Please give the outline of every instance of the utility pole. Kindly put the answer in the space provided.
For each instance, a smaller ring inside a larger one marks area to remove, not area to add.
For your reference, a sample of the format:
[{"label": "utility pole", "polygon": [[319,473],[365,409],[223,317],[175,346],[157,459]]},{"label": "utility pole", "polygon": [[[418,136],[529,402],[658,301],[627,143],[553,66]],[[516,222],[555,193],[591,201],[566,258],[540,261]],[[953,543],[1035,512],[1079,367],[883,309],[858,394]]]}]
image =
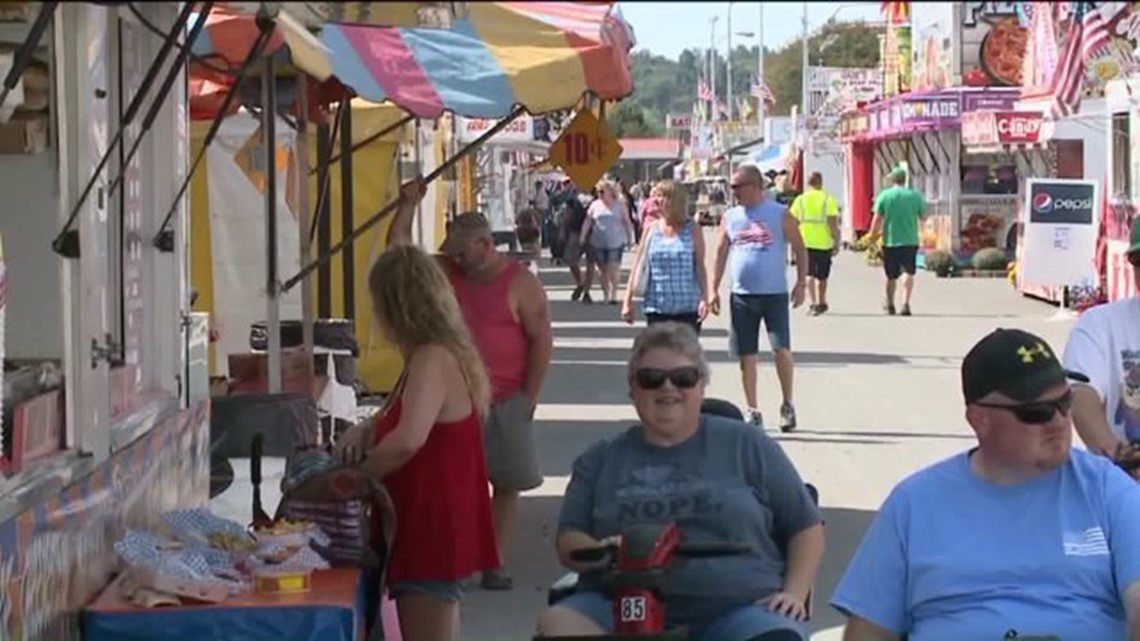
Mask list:
[{"label": "utility pole", "polygon": [[809,39],[808,2],[804,1],[803,6],[802,33],[802,75],[801,98],[801,111],[806,132],[807,119],[810,114],[809,99],[810,101],[809,82]]},{"label": "utility pole", "polygon": [[734,104],[732,64],[732,56],[733,52],[732,41],[733,32],[732,27],[732,8],[733,2],[728,2],[727,29],[727,48],[726,65],[727,69],[726,78],[726,103],[728,119],[730,122],[734,122],[733,114],[734,110]]},{"label": "utility pole", "polygon": [[758,76],[757,80],[760,84],[760,95],[758,99],[758,115],[759,137],[765,138],[767,144],[766,135],[764,131],[766,107],[766,89],[767,85],[764,73],[765,48],[764,29],[764,2],[758,3],[759,11],[758,40],[759,44],[758,49]]},{"label": "utility pole", "polygon": [[710,32],[710,50],[711,54],[710,67],[710,87],[713,98],[710,111],[712,115],[712,120],[716,122],[716,111],[717,93],[716,88],[717,66],[717,60],[718,54],[715,43],[716,25],[720,17],[713,15],[710,20],[711,27]]}]

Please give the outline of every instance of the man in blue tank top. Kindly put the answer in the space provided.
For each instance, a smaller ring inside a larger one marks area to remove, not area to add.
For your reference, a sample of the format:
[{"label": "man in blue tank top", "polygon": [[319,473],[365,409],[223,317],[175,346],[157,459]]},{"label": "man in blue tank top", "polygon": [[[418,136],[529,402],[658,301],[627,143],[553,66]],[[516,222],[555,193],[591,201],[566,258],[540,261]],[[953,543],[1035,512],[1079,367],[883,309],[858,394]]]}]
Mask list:
[{"label": "man in blue tank top", "polygon": [[774,357],[783,400],[780,410],[780,429],[787,432],[796,428],[796,417],[793,401],[793,358],[791,354],[789,296],[785,262],[789,244],[795,252],[797,277],[791,296],[791,305],[798,308],[804,302],[807,253],[796,219],[766,193],[762,174],[755,165],[742,165],[733,174],[731,186],[738,205],[725,213],[718,231],[710,311],[719,315],[719,290],[729,256],[732,264],[730,350],[740,361],[743,388],[751,421],[758,426],[764,425],[757,401],[757,379],[760,324],[764,325]]}]

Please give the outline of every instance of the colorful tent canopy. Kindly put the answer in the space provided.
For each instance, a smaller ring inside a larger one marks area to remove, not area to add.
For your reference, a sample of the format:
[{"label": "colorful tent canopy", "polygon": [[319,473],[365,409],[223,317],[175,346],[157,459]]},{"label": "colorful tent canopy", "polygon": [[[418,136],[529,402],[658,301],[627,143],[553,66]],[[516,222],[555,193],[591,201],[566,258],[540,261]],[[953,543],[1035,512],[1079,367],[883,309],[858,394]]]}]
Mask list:
[{"label": "colorful tent canopy", "polygon": [[[374,102],[389,101],[415,116],[434,119],[446,111],[469,117],[497,118],[506,116],[519,104],[534,114],[572,108],[587,91],[609,100],[624,98],[633,90],[629,56],[633,43],[633,32],[607,2],[468,2],[448,28],[383,26],[329,22],[322,27],[319,44],[282,11],[277,30],[265,52],[270,55],[287,46],[296,67],[322,80],[330,74],[361,97]],[[241,64],[258,30],[252,15],[222,9],[212,12],[204,36],[193,46],[194,53],[208,60],[224,60],[231,68]]]}]

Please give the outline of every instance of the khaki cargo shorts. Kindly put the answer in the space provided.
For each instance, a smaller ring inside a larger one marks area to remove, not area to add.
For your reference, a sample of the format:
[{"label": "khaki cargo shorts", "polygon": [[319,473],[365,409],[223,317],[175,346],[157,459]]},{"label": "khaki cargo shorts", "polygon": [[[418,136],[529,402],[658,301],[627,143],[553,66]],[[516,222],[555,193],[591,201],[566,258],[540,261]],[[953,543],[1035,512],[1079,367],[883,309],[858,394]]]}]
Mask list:
[{"label": "khaki cargo shorts", "polygon": [[539,487],[543,482],[534,435],[533,415],[529,398],[524,393],[520,393],[492,404],[485,424],[484,435],[485,454],[489,479],[494,488],[511,491],[526,491]]}]

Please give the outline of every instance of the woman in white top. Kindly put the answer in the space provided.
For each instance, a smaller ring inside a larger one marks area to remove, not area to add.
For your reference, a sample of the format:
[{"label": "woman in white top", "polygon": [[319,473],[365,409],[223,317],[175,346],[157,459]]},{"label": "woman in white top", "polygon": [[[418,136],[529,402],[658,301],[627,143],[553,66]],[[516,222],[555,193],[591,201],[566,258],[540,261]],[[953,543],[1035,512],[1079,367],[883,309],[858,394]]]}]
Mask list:
[{"label": "woman in white top", "polygon": [[616,185],[608,180],[601,180],[596,186],[598,197],[589,207],[587,217],[581,231],[581,246],[592,248],[602,276],[602,285],[604,301],[608,304],[617,304],[617,291],[620,278],[620,268],[623,250],[627,244],[632,244],[633,234],[632,224],[623,199]]}]

